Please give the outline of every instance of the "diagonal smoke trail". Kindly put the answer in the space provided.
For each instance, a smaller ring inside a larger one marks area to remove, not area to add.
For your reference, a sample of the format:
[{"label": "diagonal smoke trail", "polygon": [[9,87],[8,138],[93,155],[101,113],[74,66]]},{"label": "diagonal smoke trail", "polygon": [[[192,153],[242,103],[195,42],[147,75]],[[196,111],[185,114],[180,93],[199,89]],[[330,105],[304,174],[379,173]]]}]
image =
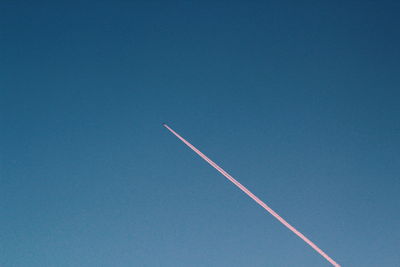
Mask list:
[{"label": "diagonal smoke trail", "polygon": [[337,263],[316,245],[295,228],[291,225],[273,210],[256,196],[224,170],[195,147],[173,130],[167,125],[163,124],[164,128],[165,127],[190,148],[202,158],[212,166],[233,183],[245,193],[266,210],[284,225],[304,241],[322,256],[334,266],[339,267],[341,266]]}]

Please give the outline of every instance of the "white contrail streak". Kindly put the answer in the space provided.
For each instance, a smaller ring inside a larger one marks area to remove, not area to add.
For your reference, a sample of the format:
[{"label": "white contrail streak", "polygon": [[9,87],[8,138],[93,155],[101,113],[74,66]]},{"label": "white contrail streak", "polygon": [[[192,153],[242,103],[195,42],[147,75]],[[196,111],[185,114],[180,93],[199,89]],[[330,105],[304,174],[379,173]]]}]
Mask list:
[{"label": "white contrail streak", "polygon": [[220,167],[214,162],[206,156],[200,151],[186,140],[173,130],[167,125],[163,124],[164,128],[165,127],[190,148],[202,158],[217,170],[234,184],[245,193],[261,206],[278,220],[290,230],[298,236],[316,251],[334,266],[339,267],[341,266],[336,262],[323,251],[316,245],[295,228],[291,225],[278,214],[262,201],[234,178]]}]

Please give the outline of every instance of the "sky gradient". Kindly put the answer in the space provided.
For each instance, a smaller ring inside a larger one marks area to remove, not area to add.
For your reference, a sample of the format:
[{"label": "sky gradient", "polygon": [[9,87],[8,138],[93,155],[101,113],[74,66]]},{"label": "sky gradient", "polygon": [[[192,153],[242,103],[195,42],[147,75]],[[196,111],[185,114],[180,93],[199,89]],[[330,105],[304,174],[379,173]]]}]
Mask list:
[{"label": "sky gradient", "polygon": [[328,262],[266,212],[161,126],[165,122],[233,176],[343,266],[400,266],[400,86],[400,4],[396,1],[345,1],[338,3],[323,1],[256,1],[249,3],[242,1],[89,1],[72,3],[68,1],[45,2],[1,1],[0,9],[0,266],[22,267],[117,266],[216,266],[329,266]]}]

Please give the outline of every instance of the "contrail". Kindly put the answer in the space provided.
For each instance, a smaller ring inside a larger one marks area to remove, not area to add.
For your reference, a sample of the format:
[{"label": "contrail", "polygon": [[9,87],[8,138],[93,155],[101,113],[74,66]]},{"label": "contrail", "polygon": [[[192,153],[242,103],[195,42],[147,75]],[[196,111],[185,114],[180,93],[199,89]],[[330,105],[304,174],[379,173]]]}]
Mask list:
[{"label": "contrail", "polygon": [[214,162],[206,156],[200,151],[186,140],[164,123],[163,126],[166,128],[190,148],[202,158],[212,166],[233,183],[256,202],[266,210],[290,230],[298,236],[328,261],[335,267],[340,267],[340,265],[336,262],[323,251],[316,245],[295,228],[291,225],[278,214],[262,201],[234,178],[220,167]]}]

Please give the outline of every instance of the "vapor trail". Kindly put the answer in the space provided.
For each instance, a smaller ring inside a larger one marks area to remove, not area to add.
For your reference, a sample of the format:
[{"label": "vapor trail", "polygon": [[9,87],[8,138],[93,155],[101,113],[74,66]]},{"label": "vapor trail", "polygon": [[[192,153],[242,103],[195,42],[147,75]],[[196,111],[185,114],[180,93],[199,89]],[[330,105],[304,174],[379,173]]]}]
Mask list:
[{"label": "vapor trail", "polygon": [[190,148],[202,158],[212,166],[233,183],[245,193],[266,210],[290,230],[298,236],[316,251],[334,266],[339,267],[341,266],[337,263],[316,245],[295,228],[291,225],[273,210],[256,196],[224,170],[195,147],[173,130],[167,125],[163,123],[163,126],[171,132]]}]

